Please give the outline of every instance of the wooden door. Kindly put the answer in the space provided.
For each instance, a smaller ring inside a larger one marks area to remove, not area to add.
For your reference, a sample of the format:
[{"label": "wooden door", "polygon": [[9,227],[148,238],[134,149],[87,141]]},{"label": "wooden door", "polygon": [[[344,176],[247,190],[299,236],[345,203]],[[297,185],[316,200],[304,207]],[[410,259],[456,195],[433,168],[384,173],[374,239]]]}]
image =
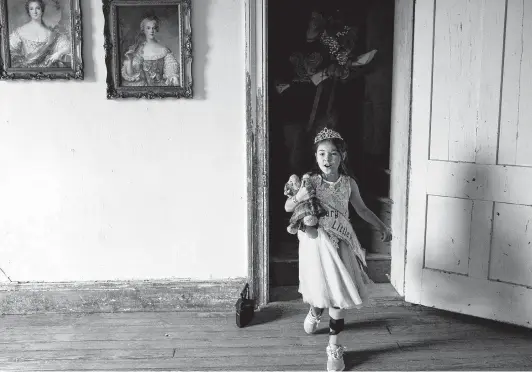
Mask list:
[{"label": "wooden door", "polygon": [[532,0],[417,0],[415,10],[412,100],[411,162],[405,281],[405,299],[410,302],[452,311],[531,327],[532,311]]}]

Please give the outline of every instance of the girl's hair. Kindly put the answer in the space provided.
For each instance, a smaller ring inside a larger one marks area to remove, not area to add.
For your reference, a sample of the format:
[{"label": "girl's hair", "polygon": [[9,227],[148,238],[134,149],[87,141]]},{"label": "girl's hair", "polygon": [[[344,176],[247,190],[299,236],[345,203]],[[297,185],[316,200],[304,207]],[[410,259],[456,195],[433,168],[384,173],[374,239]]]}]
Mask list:
[{"label": "girl's hair", "polygon": [[[333,138],[331,139],[324,140],[317,143],[313,146],[314,153],[315,155],[320,144],[326,141],[330,141],[335,146],[337,150],[342,156],[342,157],[339,169],[339,173],[350,177],[356,179],[349,166],[347,153],[348,149],[347,145],[345,141],[337,138]],[[310,173],[313,174],[320,174],[321,172],[316,162],[315,162],[314,166]]]},{"label": "girl's hair", "polygon": [[25,8],[28,15],[29,15],[29,7],[31,3],[38,3],[41,8],[42,13],[46,12],[45,11],[45,4],[43,0],[27,0],[25,3]]},{"label": "girl's hair", "polygon": [[137,52],[142,45],[146,42],[146,37],[144,31],[145,26],[149,22],[155,22],[154,27],[156,31],[160,31],[159,30],[160,21],[158,17],[154,15],[148,15],[144,17],[143,18],[140,24],[140,31],[137,35],[135,39],[135,43],[130,47],[128,51],[130,51]]}]

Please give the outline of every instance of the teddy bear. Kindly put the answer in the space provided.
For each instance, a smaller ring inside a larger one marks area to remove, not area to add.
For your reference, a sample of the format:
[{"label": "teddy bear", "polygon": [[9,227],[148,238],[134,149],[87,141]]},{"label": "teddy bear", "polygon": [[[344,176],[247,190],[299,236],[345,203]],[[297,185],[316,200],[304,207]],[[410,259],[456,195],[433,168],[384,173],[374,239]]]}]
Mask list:
[{"label": "teddy bear", "polygon": [[[321,206],[316,197],[313,197],[297,204],[290,219],[290,223],[286,230],[291,234],[297,234],[298,229],[304,231],[307,226],[316,227],[320,217],[326,214],[325,209]],[[285,185],[284,194],[289,197],[294,197],[302,186],[303,187],[311,188],[310,179],[310,175],[306,174],[300,179],[296,174],[290,176],[289,180]]]}]

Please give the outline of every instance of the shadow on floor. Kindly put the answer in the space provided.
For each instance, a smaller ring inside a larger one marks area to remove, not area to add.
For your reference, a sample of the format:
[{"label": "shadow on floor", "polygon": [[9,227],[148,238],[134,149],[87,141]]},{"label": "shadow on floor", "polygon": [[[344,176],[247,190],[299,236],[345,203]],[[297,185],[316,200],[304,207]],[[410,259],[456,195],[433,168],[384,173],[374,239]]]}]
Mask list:
[{"label": "shadow on floor", "polygon": [[464,314],[450,312],[448,311],[433,309],[428,309],[427,313],[431,312],[437,315],[442,319],[448,321],[471,325],[476,325],[484,327],[485,329],[497,332],[503,332],[507,334],[511,334],[513,336],[520,336],[532,340],[532,330],[524,327],[492,320],[472,316]]},{"label": "shadow on floor", "polygon": [[[398,353],[420,349],[424,349],[428,347],[447,343],[450,340],[444,339],[439,340],[426,340],[422,342],[418,342],[401,345],[398,343],[395,345],[361,351],[346,351],[344,355],[344,361],[346,366],[346,370],[351,370],[364,363],[372,360],[383,354]],[[390,366],[391,370],[400,370],[402,366]]]},{"label": "shadow on floor", "polygon": [[281,308],[271,306],[265,307],[260,310],[256,312],[252,321],[249,326],[251,327],[255,325],[263,324],[272,322],[281,318],[286,315],[286,312]]}]

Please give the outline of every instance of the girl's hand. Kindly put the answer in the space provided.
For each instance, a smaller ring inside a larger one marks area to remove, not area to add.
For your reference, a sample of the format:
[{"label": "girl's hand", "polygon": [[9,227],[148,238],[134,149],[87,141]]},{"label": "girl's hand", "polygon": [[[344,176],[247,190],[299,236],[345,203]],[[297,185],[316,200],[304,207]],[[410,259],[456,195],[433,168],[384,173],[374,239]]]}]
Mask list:
[{"label": "girl's hand", "polygon": [[392,240],[392,231],[390,228],[386,227],[385,227],[380,231],[381,235],[381,241],[386,242],[388,242]]},{"label": "girl's hand", "polygon": [[315,190],[309,190],[309,188],[307,187],[301,187],[297,193],[296,196],[297,201],[299,202],[303,202],[315,196]]}]

